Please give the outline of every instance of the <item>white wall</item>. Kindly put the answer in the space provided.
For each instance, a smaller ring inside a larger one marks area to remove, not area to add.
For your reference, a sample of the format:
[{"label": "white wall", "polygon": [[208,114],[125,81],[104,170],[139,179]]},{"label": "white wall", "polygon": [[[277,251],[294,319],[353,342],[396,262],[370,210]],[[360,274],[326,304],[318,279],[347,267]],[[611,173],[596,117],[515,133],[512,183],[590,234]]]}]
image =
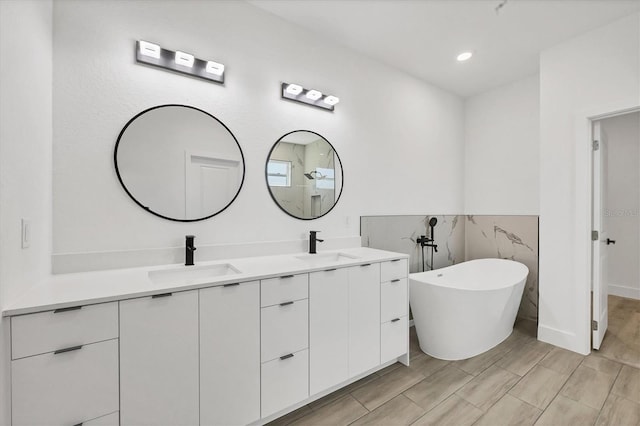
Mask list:
[{"label": "white wall", "polygon": [[633,113],[601,120],[601,139],[607,143],[607,177],[605,193],[604,214],[605,228],[610,238],[617,242],[608,246],[607,279],[609,294],[640,299],[640,130],[640,113]]},{"label": "white wall", "polygon": [[[50,1],[34,0],[17,0],[13,1],[0,1],[0,276],[0,309],[5,307],[42,277],[50,272],[51,230],[51,198],[52,36],[52,5]],[[10,419],[9,384],[9,321],[0,319],[0,424],[9,424]],[[21,218],[30,218],[32,227],[32,237],[30,249],[21,249]]]},{"label": "white wall", "polygon": [[584,111],[605,108],[609,105],[640,105],[640,14],[635,14],[546,50],[541,54],[540,73],[540,138],[540,303],[538,337],[542,340],[585,354],[589,348],[588,279],[582,279],[585,271],[578,270],[576,250],[584,250],[576,245],[576,219],[585,213],[576,209],[576,135],[580,129],[576,128],[576,121]]},{"label": "white wall", "polygon": [[537,74],[465,100],[465,166],[464,170],[465,214],[484,215],[537,215],[539,211],[539,81]]},{"label": "white wall", "polygon": [[[351,51],[326,42],[321,35],[312,34],[244,2],[221,1],[89,2],[60,0],[54,4],[54,178],[53,254],[182,246],[184,234],[196,234],[200,244],[304,239],[311,228],[323,231],[323,238],[359,235],[359,215],[408,214],[424,211],[459,212],[463,210],[463,106],[460,98]],[[244,151],[247,169],[245,184],[234,204],[211,220],[189,224],[169,222],[148,214],[131,201],[117,183],[111,155],[119,131],[129,118],[147,107],[167,103],[192,104],[218,117],[234,132]],[[264,165],[271,146],[281,135],[296,129],[310,129],[324,135],[335,147],[344,165],[344,191],[337,207],[327,216],[313,222],[294,220],[279,209],[269,196],[264,177]],[[224,87],[134,63],[134,44],[137,39],[152,41],[171,49],[179,49],[224,63],[228,68]],[[340,96],[341,102],[332,113],[280,99],[280,82],[295,82]]]}]

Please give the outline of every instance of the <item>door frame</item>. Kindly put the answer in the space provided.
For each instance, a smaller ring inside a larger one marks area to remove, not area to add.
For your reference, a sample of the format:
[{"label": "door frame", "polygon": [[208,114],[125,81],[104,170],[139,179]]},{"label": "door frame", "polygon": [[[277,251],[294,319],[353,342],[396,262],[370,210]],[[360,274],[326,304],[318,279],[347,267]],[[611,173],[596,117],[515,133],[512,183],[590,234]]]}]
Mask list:
[{"label": "door frame", "polygon": [[599,120],[632,113],[640,112],[640,104],[625,104],[617,103],[588,110],[577,113],[574,128],[576,133],[574,150],[575,154],[575,227],[574,232],[575,262],[574,266],[575,270],[576,295],[579,301],[576,306],[576,318],[578,322],[576,330],[581,353],[586,354],[591,353],[591,338],[592,334],[591,325],[591,285],[593,260],[591,235],[593,218],[592,212],[593,182],[592,147],[593,133],[593,123]]}]

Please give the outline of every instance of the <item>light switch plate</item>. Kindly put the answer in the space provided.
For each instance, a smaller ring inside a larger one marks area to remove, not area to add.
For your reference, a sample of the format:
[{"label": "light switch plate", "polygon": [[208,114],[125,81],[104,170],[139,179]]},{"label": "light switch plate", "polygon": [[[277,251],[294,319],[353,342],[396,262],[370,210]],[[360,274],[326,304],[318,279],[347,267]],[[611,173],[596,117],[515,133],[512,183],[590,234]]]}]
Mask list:
[{"label": "light switch plate", "polygon": [[22,249],[26,249],[26,248],[30,247],[31,237],[31,223],[29,219],[22,218],[21,223],[21,243]]}]

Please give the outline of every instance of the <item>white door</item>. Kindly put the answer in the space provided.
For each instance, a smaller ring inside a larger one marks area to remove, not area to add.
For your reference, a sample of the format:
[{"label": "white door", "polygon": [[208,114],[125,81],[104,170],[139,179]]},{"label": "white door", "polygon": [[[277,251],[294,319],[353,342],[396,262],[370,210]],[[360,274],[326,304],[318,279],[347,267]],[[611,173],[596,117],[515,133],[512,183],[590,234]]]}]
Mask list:
[{"label": "white door", "polygon": [[258,280],[236,285],[218,286],[200,290],[200,331],[200,425],[243,425],[252,423],[260,418],[260,289]]},{"label": "white door", "polygon": [[185,156],[185,209],[187,218],[195,218],[208,216],[221,210],[231,202],[237,191],[242,180],[242,174],[243,170],[240,161],[211,153],[196,153],[186,151]]},{"label": "white door", "polygon": [[607,143],[601,131],[600,122],[593,122],[593,138],[594,142],[593,157],[593,230],[597,231],[598,237],[593,239],[592,260],[592,344],[594,349],[599,349],[607,329],[608,320],[607,258],[609,241],[606,228],[606,222],[603,214],[606,204],[607,170]]},{"label": "white door", "polygon": [[119,301],[120,311],[120,404],[121,422],[122,426],[165,425],[199,425],[198,312],[198,290]]},{"label": "white door", "polygon": [[348,327],[349,318],[348,293],[348,272],[346,268],[315,272],[309,274],[309,374],[310,396],[345,381],[349,378]]},{"label": "white door", "polygon": [[372,263],[348,268],[349,276],[349,376],[353,377],[380,365],[380,263]]}]

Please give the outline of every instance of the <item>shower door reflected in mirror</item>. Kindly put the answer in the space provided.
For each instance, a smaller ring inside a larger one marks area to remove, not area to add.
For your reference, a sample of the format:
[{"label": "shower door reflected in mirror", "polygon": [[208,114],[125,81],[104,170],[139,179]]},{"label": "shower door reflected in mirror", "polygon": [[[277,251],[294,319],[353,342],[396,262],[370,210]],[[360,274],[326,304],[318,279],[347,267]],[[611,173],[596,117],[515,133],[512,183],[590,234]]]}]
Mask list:
[{"label": "shower door reflected in mirror", "polygon": [[129,121],[120,134],[116,146],[114,156],[116,171],[123,188],[136,203],[149,212],[166,219],[178,221],[194,221],[206,219],[219,213],[231,204],[239,192],[244,178],[244,161],[242,152],[236,138],[224,124],[211,115],[194,107],[179,105],[162,105],[144,111]]},{"label": "shower door reflected in mirror", "polygon": [[271,149],[266,166],[266,180],[271,196],[278,206],[288,214],[298,219],[309,220],[324,216],[334,207],[340,196],[342,189],[343,172],[340,160],[333,146],[323,137],[315,132],[299,130],[287,134],[280,138]]}]

